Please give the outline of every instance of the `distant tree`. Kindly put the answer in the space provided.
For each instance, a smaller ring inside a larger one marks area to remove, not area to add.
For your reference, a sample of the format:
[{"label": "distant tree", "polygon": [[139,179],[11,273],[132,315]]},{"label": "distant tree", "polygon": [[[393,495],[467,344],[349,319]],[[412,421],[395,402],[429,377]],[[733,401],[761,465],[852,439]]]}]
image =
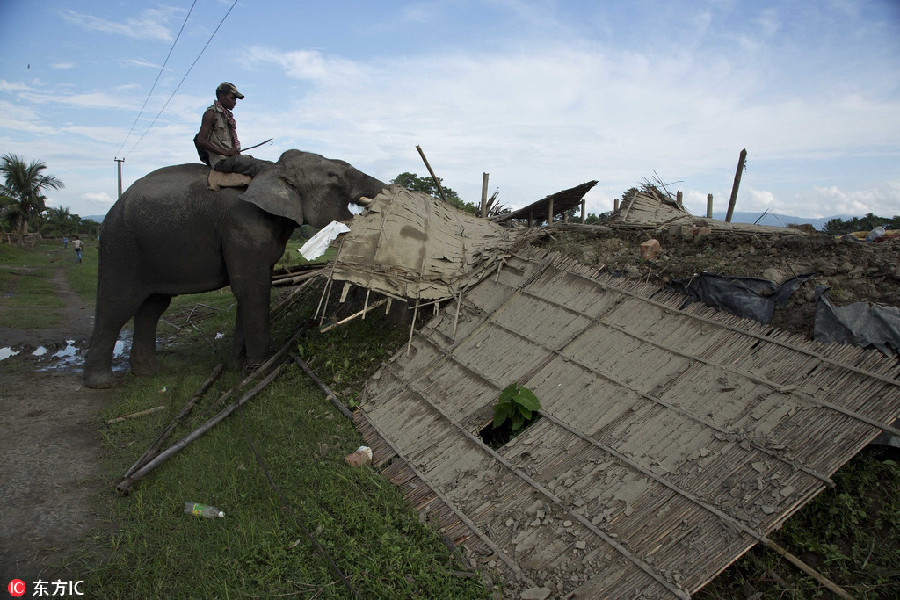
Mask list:
[{"label": "distant tree", "polygon": [[0,194],[12,199],[15,204],[6,208],[7,212],[14,213],[18,235],[18,242],[20,247],[24,245],[24,235],[27,222],[33,217],[41,214],[45,209],[46,197],[43,192],[47,189],[59,189],[65,186],[63,182],[54,176],[42,173],[47,169],[46,164],[39,160],[27,163],[17,155],[7,154],[0,159],[0,173],[4,178],[4,183],[0,185]]},{"label": "distant tree", "polygon": [[75,231],[71,227],[71,215],[68,207],[51,207],[47,209],[44,227],[41,232],[46,235],[59,237],[71,231]]},{"label": "distant tree", "polygon": [[890,219],[876,216],[872,213],[868,213],[863,217],[856,217],[846,220],[838,218],[832,219],[826,222],[823,228],[823,232],[830,235],[843,235],[859,231],[870,231],[876,227],[883,226],[887,229],[896,229],[900,228],[900,216],[895,216]]},{"label": "distant tree", "polygon": [[[424,193],[428,194],[441,200],[441,196],[437,186],[431,177],[420,177],[416,174],[408,172],[403,172],[390,181],[393,184],[398,184],[412,191]],[[443,185],[443,178],[437,178],[440,184],[448,203],[458,209],[473,214],[480,214],[480,207],[472,203],[467,203],[462,200],[455,191]]]},{"label": "distant tree", "polygon": [[82,229],[83,233],[85,233],[92,239],[97,239],[100,233],[102,227],[101,223],[91,219],[86,219],[81,221]]}]

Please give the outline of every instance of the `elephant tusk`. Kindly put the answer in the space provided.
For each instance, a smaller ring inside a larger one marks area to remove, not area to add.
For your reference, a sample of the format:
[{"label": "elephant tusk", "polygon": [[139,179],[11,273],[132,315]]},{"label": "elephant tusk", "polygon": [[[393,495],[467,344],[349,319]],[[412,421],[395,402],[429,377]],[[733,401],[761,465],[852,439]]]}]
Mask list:
[{"label": "elephant tusk", "polygon": [[365,197],[360,197],[355,203],[359,205],[364,207],[368,206],[372,203],[373,199]]}]

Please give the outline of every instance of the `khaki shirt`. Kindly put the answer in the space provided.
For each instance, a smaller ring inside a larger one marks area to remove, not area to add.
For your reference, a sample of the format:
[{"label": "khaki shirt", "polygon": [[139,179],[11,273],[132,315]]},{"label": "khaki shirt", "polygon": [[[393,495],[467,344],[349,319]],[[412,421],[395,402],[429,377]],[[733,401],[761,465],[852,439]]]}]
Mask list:
[{"label": "khaki shirt", "polygon": [[[215,117],[213,126],[209,136],[208,141],[220,147],[229,148],[233,148],[233,141],[231,129],[227,121],[226,116],[220,108],[213,104],[206,109],[215,111]],[[209,163],[210,167],[215,167],[213,166],[227,157],[210,151],[209,153]]]}]

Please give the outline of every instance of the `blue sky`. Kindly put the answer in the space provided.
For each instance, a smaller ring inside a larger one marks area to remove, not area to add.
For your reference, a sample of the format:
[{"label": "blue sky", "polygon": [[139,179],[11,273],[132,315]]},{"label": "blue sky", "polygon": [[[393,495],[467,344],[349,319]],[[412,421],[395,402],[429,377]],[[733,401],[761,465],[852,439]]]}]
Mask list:
[{"label": "blue sky", "polygon": [[706,193],[714,193],[717,211],[727,203],[739,151],[747,147],[749,158],[736,210],[769,211],[808,217],[900,213],[900,3],[895,0],[730,1],[431,0],[427,1],[168,0],[164,2],[29,0],[0,0],[0,153],[42,160],[67,187],[49,193],[49,206],[63,206],[80,215],[105,214],[117,194],[115,157],[124,157],[123,186],[164,165],[197,161],[191,140],[219,82],[232,80],[246,97],[235,108],[239,135],[245,147],[272,137],[274,142],[251,153],[272,160],[291,147],[345,160],[385,182],[405,171],[428,175],[415,147],[420,144],[438,175],[466,201],[480,200],[483,171],[490,173],[490,192],[499,189],[501,205],[516,207],[594,178],[600,181],[587,198],[589,212],[607,212],[623,191],[655,175],[684,193],[688,210],[705,215]]}]

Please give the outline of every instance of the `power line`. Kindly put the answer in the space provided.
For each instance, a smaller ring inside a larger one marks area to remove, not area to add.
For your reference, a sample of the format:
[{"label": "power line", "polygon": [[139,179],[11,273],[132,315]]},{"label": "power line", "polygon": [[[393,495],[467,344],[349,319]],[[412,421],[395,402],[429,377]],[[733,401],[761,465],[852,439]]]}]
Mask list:
[{"label": "power line", "polygon": [[194,0],[174,41],[163,64],[162,65],[148,94],[137,116],[121,146],[115,155],[118,156],[124,148],[144,110],[169,60],[175,47],[176,46],[192,12],[197,0]]},{"label": "power line", "polygon": [[234,1],[215,29],[210,37],[177,86],[146,130],[130,150],[126,153],[125,158],[137,147],[147,134],[163,112],[186,79],[209,45],[224,22],[236,4],[238,0]]}]

